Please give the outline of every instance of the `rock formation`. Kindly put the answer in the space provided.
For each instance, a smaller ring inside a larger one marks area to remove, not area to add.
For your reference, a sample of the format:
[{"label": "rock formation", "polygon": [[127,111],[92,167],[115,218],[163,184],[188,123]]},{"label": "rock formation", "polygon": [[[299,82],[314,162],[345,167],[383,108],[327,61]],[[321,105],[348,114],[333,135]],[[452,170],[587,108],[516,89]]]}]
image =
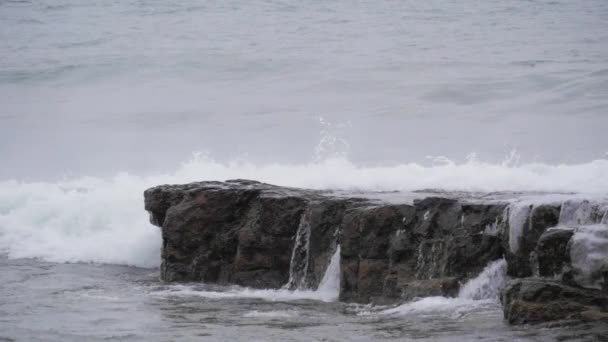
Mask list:
[{"label": "rock formation", "polygon": [[[489,262],[505,257],[507,263],[507,274],[515,279],[506,289],[502,297],[506,319],[513,324],[532,323],[565,318],[604,317],[608,295],[608,233],[606,207],[586,201],[536,204],[518,202],[514,204],[483,194],[414,193],[406,200],[388,203],[377,196],[355,197],[334,192],[280,187],[247,180],[234,180],[223,182],[202,182],[183,185],[164,185],[145,190],[145,208],[149,211],[152,223],[161,227],[163,240],[161,278],[166,281],[198,281],[263,288],[317,289],[335,250],[340,246],[340,300],[361,303],[393,303],[425,296],[455,296],[465,281],[478,275]],[[559,308],[565,304],[571,314],[564,317]]]}]

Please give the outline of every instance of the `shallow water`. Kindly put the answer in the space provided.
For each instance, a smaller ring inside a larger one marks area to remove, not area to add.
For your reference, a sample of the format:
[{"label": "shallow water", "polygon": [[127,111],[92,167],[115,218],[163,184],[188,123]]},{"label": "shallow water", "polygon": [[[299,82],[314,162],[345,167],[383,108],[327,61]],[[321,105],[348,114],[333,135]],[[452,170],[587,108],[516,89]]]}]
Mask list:
[{"label": "shallow water", "polygon": [[584,340],[593,341],[600,332],[583,326],[564,328],[512,327],[505,324],[499,304],[494,300],[480,300],[434,297],[396,307],[374,307],[323,301],[313,292],[266,291],[198,284],[167,285],[158,281],[158,270],[111,265],[49,263],[27,259],[9,260],[3,257],[0,261],[2,272],[0,308],[0,340],[17,341],[104,341],[241,341],[245,338],[252,341],[368,341],[372,340],[403,341],[413,340],[420,341],[545,341],[556,338],[577,341]]}]

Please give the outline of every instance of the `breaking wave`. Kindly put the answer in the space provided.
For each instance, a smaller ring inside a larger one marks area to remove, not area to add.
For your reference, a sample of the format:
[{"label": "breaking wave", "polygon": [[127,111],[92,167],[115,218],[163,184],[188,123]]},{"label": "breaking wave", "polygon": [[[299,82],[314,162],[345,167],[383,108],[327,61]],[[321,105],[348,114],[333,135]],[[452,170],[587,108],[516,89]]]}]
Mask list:
[{"label": "breaking wave", "polygon": [[439,189],[451,191],[517,191],[572,192],[594,194],[608,194],[608,160],[602,159],[576,165],[552,165],[536,163],[513,165],[508,163],[494,164],[471,159],[463,163],[456,163],[446,159],[436,160],[432,166],[410,163],[391,166],[366,167],[355,165],[344,157],[332,158],[309,164],[258,164],[242,161],[221,163],[201,155],[195,155],[192,159],[184,163],[174,173],[149,176],[140,176],[123,173],[107,179],[86,177],[55,182],[23,182],[12,180],[0,182],[0,252],[11,258],[38,258],[54,262],[89,262],[123,264],[144,267],[157,267],[160,261],[160,230],[149,224],[143,205],[142,192],[147,188],[159,184],[222,179],[247,178],[280,185],[322,189],[330,188],[352,190],[381,191],[429,189]]}]

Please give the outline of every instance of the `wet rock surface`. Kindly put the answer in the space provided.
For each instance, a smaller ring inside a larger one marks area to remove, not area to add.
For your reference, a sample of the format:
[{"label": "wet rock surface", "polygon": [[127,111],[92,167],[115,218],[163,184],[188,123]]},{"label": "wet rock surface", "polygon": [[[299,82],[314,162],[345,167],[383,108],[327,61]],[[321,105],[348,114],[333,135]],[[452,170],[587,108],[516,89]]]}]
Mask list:
[{"label": "wet rock surface", "polygon": [[454,296],[458,291],[459,283],[477,275],[490,261],[498,259],[504,254],[499,238],[486,230],[500,220],[505,205],[499,204],[474,204],[462,203],[454,199],[432,197],[414,201],[413,205],[390,205],[352,210],[345,218],[340,235],[344,268],[342,272],[340,299],[348,301],[363,302],[381,302],[391,299],[404,300],[427,296],[441,295]]},{"label": "wet rock surface", "polygon": [[399,202],[391,192],[391,201],[382,201],[382,196],[287,188],[246,180],[234,180],[224,182],[201,182],[182,185],[164,185],[145,190],[145,207],[153,224],[161,227],[163,240],[161,278],[169,282],[199,281],[220,284],[234,284],[257,288],[317,289],[339,244],[340,281],[339,300],[349,302],[385,304],[396,303],[427,296],[456,296],[464,283],[478,275],[492,261],[505,258],[508,276],[516,278],[502,294],[505,317],[511,324],[535,323],[565,319],[605,320],[608,270],[602,238],[608,233],[608,226],[602,222],[605,208],[586,201],[512,206],[504,200],[477,195],[473,198],[458,194],[431,192],[412,193]]},{"label": "wet rock surface", "polygon": [[570,286],[560,282],[546,279],[527,278],[525,279],[515,279],[508,284],[504,291],[501,299],[506,320],[512,324],[534,324],[552,321],[585,320],[583,321],[597,320],[602,321],[608,329],[608,294],[599,290]]}]

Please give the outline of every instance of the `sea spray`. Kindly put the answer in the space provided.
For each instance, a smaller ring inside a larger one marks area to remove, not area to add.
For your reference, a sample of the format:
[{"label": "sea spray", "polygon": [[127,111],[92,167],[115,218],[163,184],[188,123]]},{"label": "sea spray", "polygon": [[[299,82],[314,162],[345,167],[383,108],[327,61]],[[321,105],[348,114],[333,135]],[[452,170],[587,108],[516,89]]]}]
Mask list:
[{"label": "sea spray", "polygon": [[[122,264],[156,268],[160,262],[161,237],[159,229],[149,224],[147,215],[143,209],[142,191],[158,184],[184,183],[196,181],[247,178],[275,184],[316,189],[339,189],[373,191],[395,190],[406,191],[424,189],[494,191],[507,190],[588,192],[590,197],[608,194],[608,177],[589,177],[589,174],[600,175],[608,174],[608,160],[598,160],[583,164],[569,165],[525,164],[514,167],[477,161],[459,164],[454,162],[437,166],[425,166],[415,163],[409,163],[378,167],[365,167],[354,164],[346,158],[334,158],[307,164],[257,164],[240,161],[221,163],[200,154],[178,167],[173,173],[145,176],[122,174],[106,179],[86,177],[55,182],[34,182],[0,181],[0,252],[12,258],[37,258],[57,262],[90,262]],[[510,242],[515,246],[517,233],[523,225],[512,225],[516,228]],[[608,213],[603,220],[608,222]]]},{"label": "sea spray", "polygon": [[26,183],[8,182],[0,183],[0,252],[5,253],[11,258],[37,258],[54,262],[88,262],[121,264],[145,267],[157,267],[160,261],[161,234],[159,229],[149,225],[146,213],[142,209],[142,184],[139,178],[122,175],[108,181],[88,178],[68,182],[52,183]]}]

